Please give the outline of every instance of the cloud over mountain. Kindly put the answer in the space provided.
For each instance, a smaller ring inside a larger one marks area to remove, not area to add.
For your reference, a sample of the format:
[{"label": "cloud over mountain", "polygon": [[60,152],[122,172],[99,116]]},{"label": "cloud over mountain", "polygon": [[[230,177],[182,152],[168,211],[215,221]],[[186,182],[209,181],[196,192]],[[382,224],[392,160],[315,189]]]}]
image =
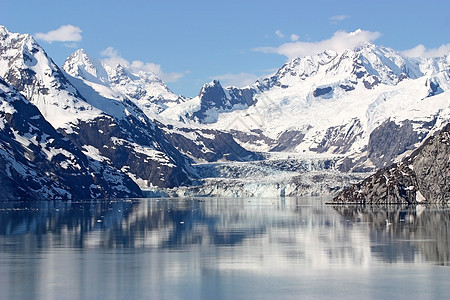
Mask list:
[{"label": "cloud over mountain", "polygon": [[73,25],[67,24],[69,25],[64,25],[58,28],[59,29],[52,30],[46,33],[36,33],[35,36],[37,39],[42,40],[49,43],[56,42],[78,42],[82,40],[82,34],[81,36],[82,30],[78,27]]},{"label": "cloud over mountain", "polygon": [[184,74],[175,72],[164,72],[159,64],[155,64],[150,62],[143,62],[139,60],[134,60],[131,62],[121,56],[117,50],[112,47],[108,47],[100,53],[105,57],[103,60],[104,62],[112,67],[118,66],[118,64],[129,67],[133,72],[141,72],[139,71],[149,72],[153,73],[160,77],[163,81],[168,82],[175,82],[185,75]]},{"label": "cloud over mountain", "polygon": [[314,42],[306,42],[300,41],[284,43],[278,47],[263,47],[255,48],[254,51],[266,53],[274,53],[286,56],[289,60],[294,58],[317,54],[327,49],[339,52],[347,49],[351,49],[366,42],[372,42],[381,36],[381,33],[362,30],[358,29],[357,31],[351,32],[339,31],[335,32],[331,38],[325,40]]},{"label": "cloud over mountain", "polygon": [[401,52],[403,54],[410,57],[437,57],[446,55],[450,53],[450,44],[444,44],[437,48],[434,48],[428,49],[422,44],[420,44],[415,47]]}]

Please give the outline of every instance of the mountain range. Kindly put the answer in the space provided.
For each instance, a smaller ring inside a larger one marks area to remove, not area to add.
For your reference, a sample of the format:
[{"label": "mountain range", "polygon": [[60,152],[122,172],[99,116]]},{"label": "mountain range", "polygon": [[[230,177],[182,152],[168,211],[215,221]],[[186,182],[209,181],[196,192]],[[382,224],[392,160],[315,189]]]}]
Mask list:
[{"label": "mountain range", "polygon": [[314,56],[296,58],[288,62],[272,75],[244,88],[224,87],[216,80],[204,85],[196,97],[190,98],[174,94],[156,74],[144,72],[135,73],[129,66],[111,65],[90,56],[82,49],[75,51],[59,68],[30,34],[12,33],[0,25],[1,148],[0,163],[5,166],[1,182],[9,192],[4,195],[4,199],[27,198],[97,198],[142,196],[142,190],[168,195],[292,196],[302,194],[334,192],[351,183],[403,158],[436,133],[450,120],[450,57],[412,58],[388,48],[367,43],[340,53],[329,50]]}]

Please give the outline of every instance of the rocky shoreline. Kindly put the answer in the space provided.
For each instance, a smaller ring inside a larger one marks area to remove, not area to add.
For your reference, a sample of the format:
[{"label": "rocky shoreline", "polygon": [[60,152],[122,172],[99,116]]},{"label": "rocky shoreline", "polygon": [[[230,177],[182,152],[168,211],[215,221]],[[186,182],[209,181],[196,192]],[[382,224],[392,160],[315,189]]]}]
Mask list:
[{"label": "rocky shoreline", "polygon": [[380,170],[373,175],[358,183],[347,188],[342,191],[327,204],[414,204],[437,203],[446,204],[450,203],[450,124],[447,124],[438,134],[429,138],[416,150],[409,156],[404,159],[399,163],[390,166]]}]

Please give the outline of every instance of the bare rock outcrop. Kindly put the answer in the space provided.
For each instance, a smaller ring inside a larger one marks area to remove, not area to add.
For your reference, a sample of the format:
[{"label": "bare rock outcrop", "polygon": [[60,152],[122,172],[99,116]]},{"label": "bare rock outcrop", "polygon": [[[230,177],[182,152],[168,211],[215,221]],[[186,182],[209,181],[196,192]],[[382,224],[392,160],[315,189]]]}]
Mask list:
[{"label": "bare rock outcrop", "polygon": [[406,204],[429,203],[450,203],[450,124],[448,124],[436,135],[429,138],[416,150],[401,162],[382,169],[373,175],[358,183],[342,191],[333,199],[328,203],[337,204],[348,204],[352,203],[359,204],[388,204],[401,203]]}]

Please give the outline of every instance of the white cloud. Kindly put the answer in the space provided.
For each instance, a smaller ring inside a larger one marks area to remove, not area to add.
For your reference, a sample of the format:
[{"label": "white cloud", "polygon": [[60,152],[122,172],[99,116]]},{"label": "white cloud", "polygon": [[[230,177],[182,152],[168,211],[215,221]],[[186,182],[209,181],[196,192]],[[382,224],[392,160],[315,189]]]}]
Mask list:
[{"label": "white cloud", "polygon": [[340,22],[346,19],[350,18],[350,16],[348,15],[336,15],[331,17],[330,16],[330,20],[334,23]]},{"label": "white cloud", "polygon": [[279,38],[284,38],[284,34],[279,30],[276,30],[275,33]]},{"label": "white cloud", "polygon": [[52,30],[46,33],[36,33],[35,36],[38,39],[51,43],[56,41],[57,42],[78,42],[82,40],[82,34],[81,36],[82,31],[79,27],[72,25],[68,24],[70,25],[64,25],[55,30]]},{"label": "white cloud", "polygon": [[165,82],[175,82],[185,75],[181,73],[171,72],[167,73],[162,70],[161,65],[148,62],[146,63],[139,60],[134,60],[131,62],[127,60],[120,55],[117,50],[112,47],[108,47],[100,53],[107,58],[103,59],[103,61],[110,66],[113,67],[117,66],[119,64],[126,67],[130,68],[132,72],[136,72],[136,73],[141,71],[154,73],[158,76]]},{"label": "white cloud", "polygon": [[446,55],[450,53],[450,44],[444,44],[437,48],[427,49],[426,48],[423,44],[420,44],[415,47],[401,52],[406,56],[413,57],[438,57]]},{"label": "white cloud", "polygon": [[290,37],[291,41],[296,42],[294,41],[298,41],[300,37],[299,36],[295,34],[291,34]]},{"label": "white cloud", "polygon": [[286,56],[288,59],[292,59],[296,57],[301,57],[310,55],[314,55],[328,49],[336,51],[341,52],[347,49],[352,49],[366,42],[372,42],[381,36],[381,33],[377,32],[366,31],[359,29],[350,33],[343,31],[336,31],[331,38],[325,40],[314,42],[304,42],[300,41],[285,43],[277,47],[261,47],[253,49],[254,51],[266,53],[274,53]]},{"label": "white cloud", "polygon": [[120,64],[120,65],[125,66],[130,66],[130,62],[120,56],[117,50],[112,47],[109,47],[107,48],[101,52],[101,55],[106,57],[106,58],[102,60],[107,64],[112,67],[114,67]]},{"label": "white cloud", "polygon": [[244,87],[252,84],[256,82],[256,80],[261,77],[251,73],[241,73],[235,74],[231,73],[227,73],[225,74],[210,77],[211,81],[213,79],[217,79],[220,81],[223,86],[227,86]]}]

